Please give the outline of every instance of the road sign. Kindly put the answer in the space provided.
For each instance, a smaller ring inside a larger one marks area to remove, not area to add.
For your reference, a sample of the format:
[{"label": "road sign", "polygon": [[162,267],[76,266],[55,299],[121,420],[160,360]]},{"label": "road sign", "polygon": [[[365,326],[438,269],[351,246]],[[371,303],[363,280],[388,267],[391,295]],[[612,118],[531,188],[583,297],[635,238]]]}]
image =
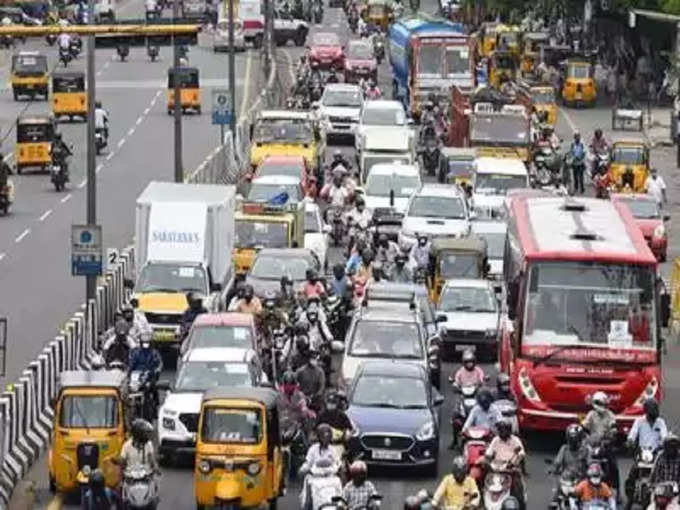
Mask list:
[{"label": "road sign", "polygon": [[212,89],[212,124],[217,125],[227,125],[231,123],[231,114],[232,110],[231,103],[231,95],[229,89]]},{"label": "road sign", "polygon": [[102,246],[102,233],[101,226],[97,225],[72,225],[71,245],[72,245],[71,257],[72,275],[77,276],[97,276],[102,274],[103,263]]},{"label": "road sign", "polygon": [[119,251],[115,248],[107,248],[106,253],[106,265],[107,271],[113,271],[119,260]]}]

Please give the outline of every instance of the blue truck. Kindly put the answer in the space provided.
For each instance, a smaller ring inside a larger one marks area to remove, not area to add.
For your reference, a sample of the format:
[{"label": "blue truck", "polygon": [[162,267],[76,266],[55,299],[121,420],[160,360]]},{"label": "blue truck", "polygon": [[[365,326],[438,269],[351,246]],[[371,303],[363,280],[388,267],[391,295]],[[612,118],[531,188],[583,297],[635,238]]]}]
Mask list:
[{"label": "blue truck", "polygon": [[438,99],[448,101],[450,88],[454,85],[465,91],[471,92],[475,85],[475,69],[472,39],[464,33],[462,24],[421,14],[396,20],[390,27],[388,35],[388,51],[392,69],[393,91],[393,98],[402,101],[408,112],[415,117],[419,116],[422,103],[432,91]]}]

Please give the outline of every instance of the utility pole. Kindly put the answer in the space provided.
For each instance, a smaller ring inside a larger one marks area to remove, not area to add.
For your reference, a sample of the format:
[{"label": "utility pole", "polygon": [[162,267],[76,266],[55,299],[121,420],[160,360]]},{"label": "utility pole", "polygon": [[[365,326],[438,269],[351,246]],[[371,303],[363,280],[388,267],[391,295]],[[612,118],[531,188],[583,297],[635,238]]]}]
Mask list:
[{"label": "utility pole", "polygon": [[228,75],[230,94],[230,107],[231,111],[230,120],[230,128],[233,136],[235,132],[236,123],[235,106],[236,103],[235,98],[235,58],[234,35],[234,0],[228,0],[228,23],[229,29],[228,33],[229,53],[229,75]]},{"label": "utility pole", "polygon": [[[87,203],[86,219],[88,226],[92,227],[97,224],[96,205],[96,169],[95,124],[95,102],[96,92],[95,69],[95,34],[87,36],[87,98],[88,102],[87,119]],[[86,294],[87,300],[95,299],[96,295],[97,276],[86,276]],[[94,0],[88,0],[88,22],[94,21]]]},{"label": "utility pole", "polygon": [[[182,77],[179,72],[180,64],[179,46],[176,35],[173,35],[174,83],[174,178],[175,182],[180,183],[184,181],[184,176],[182,150],[182,117],[181,94],[181,83]],[[179,16],[179,0],[173,0],[173,25],[176,24]]]},{"label": "utility pole", "polygon": [[264,0],[263,4],[264,8],[264,31],[263,38],[264,62],[265,80],[268,80],[271,68],[270,37],[270,24],[271,20],[270,1],[268,0]]}]

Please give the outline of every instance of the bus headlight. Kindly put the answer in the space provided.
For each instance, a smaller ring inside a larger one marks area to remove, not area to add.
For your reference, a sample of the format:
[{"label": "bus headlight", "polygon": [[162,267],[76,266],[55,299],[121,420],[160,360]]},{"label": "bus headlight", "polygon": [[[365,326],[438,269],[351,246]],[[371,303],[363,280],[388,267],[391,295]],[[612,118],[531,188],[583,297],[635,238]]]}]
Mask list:
[{"label": "bus headlight", "polygon": [[524,367],[520,371],[518,377],[518,381],[522,392],[525,398],[533,402],[541,402],[540,397],[536,391]]},{"label": "bus headlight", "polygon": [[658,381],[656,377],[653,377],[649,382],[643,391],[637,399],[633,405],[637,407],[642,407],[645,400],[655,397],[658,391],[659,387]]},{"label": "bus headlight", "polygon": [[653,237],[656,238],[664,238],[666,234],[665,225],[661,224],[654,229],[653,233]]}]

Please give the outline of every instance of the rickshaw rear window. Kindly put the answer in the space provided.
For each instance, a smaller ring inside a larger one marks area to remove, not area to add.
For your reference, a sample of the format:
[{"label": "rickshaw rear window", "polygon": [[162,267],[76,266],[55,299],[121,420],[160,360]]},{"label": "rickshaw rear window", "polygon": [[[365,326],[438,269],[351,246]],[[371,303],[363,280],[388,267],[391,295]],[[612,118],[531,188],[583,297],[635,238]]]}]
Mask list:
[{"label": "rickshaw rear window", "polygon": [[645,163],[644,151],[641,147],[621,146],[615,146],[612,152],[612,162],[631,165],[640,165]]},{"label": "rickshaw rear window", "polygon": [[39,124],[37,125],[19,125],[17,132],[17,142],[22,143],[46,142],[52,140],[52,127],[48,124]]},{"label": "rickshaw rear window", "polygon": [[53,90],[57,92],[79,92],[84,90],[84,77],[55,77],[53,80]]},{"label": "rickshaw rear window", "polygon": [[47,64],[46,59],[35,56],[24,56],[21,55],[13,57],[13,66],[16,71],[29,70],[34,71],[38,71],[47,72]]},{"label": "rickshaw rear window", "polygon": [[[180,80],[180,88],[198,88],[199,84],[199,77],[197,72],[180,72],[181,79]],[[168,88],[174,88],[174,73],[168,74]]]},{"label": "rickshaw rear window", "polygon": [[85,395],[68,395],[63,398],[61,405],[59,421],[61,427],[70,428],[115,428],[118,424],[118,411],[117,400],[113,395],[107,396]]},{"label": "rickshaw rear window", "polygon": [[217,443],[260,444],[262,437],[262,414],[260,409],[253,408],[233,409],[235,408],[206,407],[203,412],[203,421],[201,431],[201,437],[204,442]]},{"label": "rickshaw rear window", "polygon": [[568,78],[581,79],[586,79],[590,78],[590,66],[585,64],[578,64],[574,65],[568,65],[567,76]]}]

